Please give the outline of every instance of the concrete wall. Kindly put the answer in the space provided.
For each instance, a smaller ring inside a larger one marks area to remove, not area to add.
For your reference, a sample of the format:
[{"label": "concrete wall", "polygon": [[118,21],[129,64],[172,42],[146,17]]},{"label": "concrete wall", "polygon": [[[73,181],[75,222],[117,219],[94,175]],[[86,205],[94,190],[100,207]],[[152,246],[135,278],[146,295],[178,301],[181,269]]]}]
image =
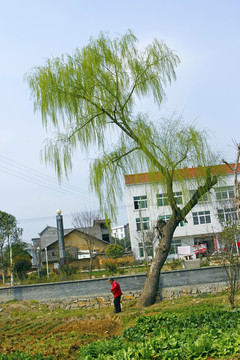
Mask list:
[{"label": "concrete wall", "polygon": [[[109,295],[111,287],[106,278],[97,279],[76,281],[69,281],[57,283],[50,283],[34,285],[18,286],[0,288],[0,302],[5,302],[11,300],[32,300],[45,301],[60,299],[88,298]],[[162,272],[160,280],[160,293],[166,293],[169,288],[170,292],[174,291],[180,294],[183,288],[186,293],[197,292],[196,288],[205,288],[204,292],[211,292],[218,287],[217,285],[225,286],[226,276],[221,267],[210,267],[206,268]],[[140,293],[143,288],[146,277],[145,273],[140,275],[136,275],[116,277],[114,278],[120,283],[123,293],[127,294],[136,292]]]}]

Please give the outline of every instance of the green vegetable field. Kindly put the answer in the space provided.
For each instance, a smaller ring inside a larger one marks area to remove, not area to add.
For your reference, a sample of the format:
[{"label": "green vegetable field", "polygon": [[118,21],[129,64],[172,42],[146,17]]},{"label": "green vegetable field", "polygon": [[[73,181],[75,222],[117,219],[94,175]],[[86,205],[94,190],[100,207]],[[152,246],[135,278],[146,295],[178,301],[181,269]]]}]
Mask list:
[{"label": "green vegetable field", "polygon": [[240,352],[240,312],[232,312],[224,310],[214,310],[196,314],[192,313],[187,316],[168,313],[160,314],[153,316],[140,316],[137,320],[136,325],[124,331],[122,336],[105,342],[99,341],[89,345],[81,350],[79,354],[79,359],[89,360],[92,359],[114,359],[118,360],[129,359],[165,359],[163,360],[198,359],[216,358],[223,357]]},{"label": "green vegetable field", "polygon": [[50,311],[39,303],[23,302],[10,302],[2,306],[0,314],[0,360],[45,360],[65,359],[88,360],[92,359],[107,360],[113,359],[118,360],[158,359],[175,360],[205,359],[209,360],[218,359],[226,359],[233,360],[240,359],[240,309],[231,310],[225,294],[215,296],[205,296],[181,298],[173,301],[164,301],[147,308],[139,308],[134,302],[123,308],[122,314],[115,315],[112,308],[86,310],[82,309],[71,310],[57,309]]}]

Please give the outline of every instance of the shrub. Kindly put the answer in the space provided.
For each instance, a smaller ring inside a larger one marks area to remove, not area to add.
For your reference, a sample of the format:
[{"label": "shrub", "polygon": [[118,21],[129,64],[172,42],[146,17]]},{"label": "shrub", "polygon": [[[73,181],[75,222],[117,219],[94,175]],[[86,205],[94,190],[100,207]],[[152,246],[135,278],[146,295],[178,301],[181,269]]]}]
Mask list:
[{"label": "shrub", "polygon": [[67,263],[66,264],[62,266],[61,271],[65,274],[69,276],[70,275],[76,274],[78,270],[79,269],[75,267],[70,265],[71,264]]},{"label": "shrub", "polygon": [[36,272],[32,272],[32,273],[28,275],[28,279],[31,280],[37,280],[38,278],[38,273]]},{"label": "shrub", "polygon": [[175,270],[181,268],[182,268],[182,266],[183,260],[181,259],[174,259],[168,263],[169,266],[171,270]]},{"label": "shrub", "polygon": [[116,260],[115,259],[107,258],[105,259],[103,259],[102,262],[103,267],[108,271],[112,273],[116,273],[118,269],[118,264]]},{"label": "shrub", "polygon": [[107,246],[106,252],[106,256],[110,258],[115,259],[122,257],[124,253],[124,249],[121,245],[115,244],[111,244]]},{"label": "shrub", "polygon": [[117,259],[117,264],[118,262],[119,266],[129,266],[134,264],[134,260],[132,256],[125,256],[127,257],[122,257]]},{"label": "shrub", "polygon": [[205,260],[201,260],[200,265],[200,267],[206,267],[210,266],[210,260],[207,258],[203,259]]}]

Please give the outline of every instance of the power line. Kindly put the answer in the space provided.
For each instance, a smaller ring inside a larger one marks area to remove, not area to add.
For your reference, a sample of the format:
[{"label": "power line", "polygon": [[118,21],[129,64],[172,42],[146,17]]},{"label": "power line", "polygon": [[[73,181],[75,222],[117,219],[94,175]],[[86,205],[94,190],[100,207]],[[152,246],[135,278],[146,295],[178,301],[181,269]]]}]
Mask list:
[{"label": "power line", "polygon": [[[30,223],[46,221],[50,220],[54,220],[56,218],[53,216],[47,216],[43,217],[39,217],[31,218],[19,219],[18,222],[21,223]],[[63,214],[63,218],[69,218],[73,216],[73,214]],[[126,205],[121,205],[123,206],[119,206],[118,209],[121,209],[126,208]],[[95,211],[99,211],[97,210],[92,210]]]},{"label": "power line", "polygon": [[[48,175],[42,173],[37,170],[31,168],[27,166],[10,159],[4,156],[0,155],[0,161],[6,162],[7,163],[12,166],[16,167],[26,172],[26,171],[34,174],[39,175],[42,177],[45,177],[48,181],[48,179],[59,185],[59,183],[56,179],[55,177]],[[62,181],[61,184],[62,185],[72,189],[78,192],[81,190],[79,188],[71,185],[67,183]],[[15,164],[17,165],[12,165],[11,163]]]},{"label": "power line", "polygon": [[[60,192],[72,196],[85,198],[85,200],[93,200],[93,197],[82,193],[77,187],[70,185],[64,182],[61,184],[63,187],[60,186],[57,180],[53,177],[43,174],[38,171],[26,166],[16,162],[10,159],[0,155],[0,161],[5,165],[0,165],[0,169],[4,172],[8,174],[19,178],[22,180],[30,182],[42,187],[52,190]],[[58,187],[57,189],[56,184]]]},{"label": "power line", "polygon": [[[30,223],[46,221],[51,220],[51,221],[56,219],[56,217],[52,216],[44,216],[46,217],[42,217],[30,218],[22,219],[18,220],[18,223]],[[64,218],[68,218],[72,217],[72,214],[66,214],[65,213]]]}]

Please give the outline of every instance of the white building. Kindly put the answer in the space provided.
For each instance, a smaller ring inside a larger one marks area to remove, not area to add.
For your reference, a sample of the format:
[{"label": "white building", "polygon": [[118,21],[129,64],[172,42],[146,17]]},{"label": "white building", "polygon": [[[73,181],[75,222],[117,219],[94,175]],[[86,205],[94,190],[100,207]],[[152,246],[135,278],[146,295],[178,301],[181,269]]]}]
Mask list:
[{"label": "white building", "polygon": [[[186,217],[186,222],[181,222],[176,229],[173,237],[172,244],[168,259],[179,257],[179,252],[188,249],[192,258],[198,257],[199,249],[205,247],[210,255],[219,249],[219,244],[217,238],[218,233],[222,230],[224,221],[236,216],[236,210],[233,202],[234,194],[234,173],[225,165],[214,166],[214,171],[224,170],[224,175],[209,193],[204,195],[199,202]],[[157,219],[162,219],[166,221],[171,217],[171,211],[166,194],[161,183],[156,181],[157,174],[144,173],[135,175],[125,175],[126,193],[126,199],[128,215],[130,236],[132,249],[136,259],[143,259],[143,236],[145,244],[148,236],[154,233]],[[188,190],[182,193],[182,188],[179,182],[175,181],[173,187],[178,206],[181,208],[189,200],[191,193],[198,189],[194,173],[198,169],[191,168],[180,170],[184,178],[184,188]],[[152,249],[151,241],[145,245],[149,251]],[[240,173],[240,165],[238,171]],[[151,255],[151,250],[148,254]],[[154,182],[152,180],[154,175]]]},{"label": "white building", "polygon": [[129,239],[129,224],[125,224],[127,225],[115,226],[117,227],[112,227],[111,232],[112,238],[116,240]]},{"label": "white building", "polygon": [[125,232],[124,225],[120,225],[122,226],[112,227],[111,232],[112,236],[114,239],[118,239],[120,240],[124,238],[125,236]]}]

